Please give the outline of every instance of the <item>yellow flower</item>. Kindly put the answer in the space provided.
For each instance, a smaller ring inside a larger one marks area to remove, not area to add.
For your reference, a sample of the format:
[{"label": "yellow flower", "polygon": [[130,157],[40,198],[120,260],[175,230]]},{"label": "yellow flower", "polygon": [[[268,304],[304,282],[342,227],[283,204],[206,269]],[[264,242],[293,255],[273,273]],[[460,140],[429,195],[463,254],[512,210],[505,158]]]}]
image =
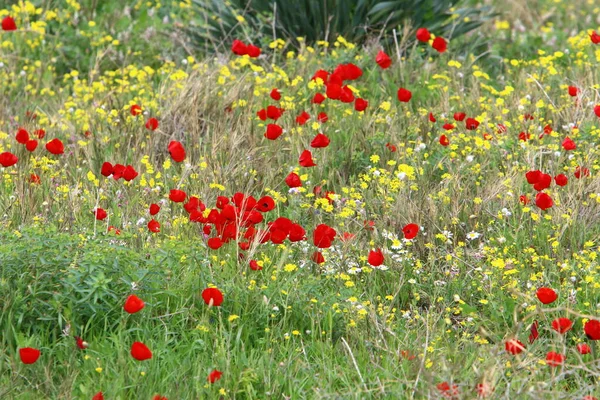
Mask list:
[{"label": "yellow flower", "polygon": [[237,315],[233,314],[229,316],[228,319],[229,322],[232,322],[240,318],[239,317],[238,315]]}]

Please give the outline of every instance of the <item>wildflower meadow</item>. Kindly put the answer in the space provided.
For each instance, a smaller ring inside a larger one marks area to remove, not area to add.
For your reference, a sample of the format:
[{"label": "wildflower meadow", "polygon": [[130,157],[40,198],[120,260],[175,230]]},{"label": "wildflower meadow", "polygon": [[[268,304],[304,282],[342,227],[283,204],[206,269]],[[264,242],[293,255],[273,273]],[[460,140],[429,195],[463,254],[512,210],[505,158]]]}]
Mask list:
[{"label": "wildflower meadow", "polygon": [[570,399],[600,399],[600,59],[600,5],[591,0],[439,0],[416,2],[361,0],[254,1],[189,0],[0,0],[0,399]]}]

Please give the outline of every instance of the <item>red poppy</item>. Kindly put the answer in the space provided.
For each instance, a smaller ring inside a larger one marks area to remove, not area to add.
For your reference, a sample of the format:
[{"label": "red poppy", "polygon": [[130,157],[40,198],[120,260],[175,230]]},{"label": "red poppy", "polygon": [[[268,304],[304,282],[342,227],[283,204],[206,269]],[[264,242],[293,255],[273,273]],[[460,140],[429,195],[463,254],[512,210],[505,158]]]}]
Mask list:
[{"label": "red poppy", "polygon": [[431,36],[430,32],[425,28],[418,28],[416,32],[416,37],[418,41],[423,42],[427,42],[430,40]]},{"label": "red poppy", "polygon": [[29,180],[30,183],[35,184],[40,184],[41,182],[41,181],[40,177],[36,174],[31,174]]},{"label": "red poppy", "polygon": [[152,358],[152,354],[151,350],[143,343],[137,341],[132,344],[130,354],[131,352],[132,357],[139,361],[142,361],[147,360]]},{"label": "red poppy", "polygon": [[32,152],[36,149],[38,145],[38,141],[34,139],[33,139],[26,141],[25,146],[27,151]]},{"label": "red poppy", "polygon": [[387,146],[385,147],[389,149],[388,150],[392,152],[396,152],[397,151],[397,147],[394,145],[388,142],[385,146]]},{"label": "red poppy", "polygon": [[331,99],[336,100],[340,98],[342,94],[342,86],[338,84],[334,83],[329,83],[326,87],[326,94],[327,98]]},{"label": "red poppy", "polygon": [[278,101],[281,99],[281,95],[277,88],[275,88],[270,92],[270,96],[273,100]]},{"label": "red poppy", "polygon": [[578,95],[579,91],[579,89],[577,87],[573,86],[568,86],[568,94],[572,97],[576,97]]},{"label": "red poppy", "polygon": [[84,341],[81,337],[77,336],[74,337],[74,338],[76,342],[76,346],[81,350],[82,350],[86,349],[89,345],[88,343]]},{"label": "red poppy", "polygon": [[340,76],[342,80],[355,80],[361,77],[363,73],[362,69],[352,63],[348,63],[346,64],[342,64],[337,67],[332,75],[336,75]]},{"label": "red poppy", "polygon": [[519,354],[525,349],[525,345],[523,343],[516,339],[512,339],[505,342],[505,348],[507,352],[514,355]]},{"label": "red poppy", "polygon": [[52,154],[56,155],[63,154],[64,152],[64,146],[61,140],[60,140],[56,138],[46,143],[46,149]]},{"label": "red poppy", "polygon": [[[122,171],[122,176],[124,180],[129,182],[130,181],[134,179],[138,176],[138,172],[131,165],[127,165]],[[117,167],[117,165],[115,165],[113,175],[114,178],[116,173]]]},{"label": "red poppy", "polygon": [[392,62],[391,58],[382,50],[380,50],[377,55],[375,60],[381,69],[386,69],[390,67]]},{"label": "red poppy", "polygon": [[536,321],[534,321],[531,326],[530,329],[529,342],[530,344],[534,342],[539,337],[538,326],[538,322]]},{"label": "red poppy", "polygon": [[357,98],[355,101],[354,106],[355,110],[359,112],[361,112],[365,110],[368,106],[368,104],[369,104],[367,100],[361,98]]},{"label": "red poppy", "polygon": [[101,391],[97,393],[92,397],[92,400],[104,400],[104,397],[102,392]]},{"label": "red poppy", "polygon": [[291,188],[301,187],[302,185],[301,179],[300,179],[299,175],[293,172],[289,172],[291,173],[285,178],[285,183]]},{"label": "red poppy", "polygon": [[154,203],[150,205],[149,210],[150,215],[154,216],[155,215],[160,211],[160,206],[158,204],[154,204]]},{"label": "red poppy", "polygon": [[536,184],[540,180],[542,173],[541,171],[537,170],[531,170],[533,171],[528,171],[525,175],[526,179],[529,184]]},{"label": "red poppy", "polygon": [[176,162],[180,163],[180,162],[184,161],[186,157],[186,153],[184,148],[182,144],[178,141],[171,141],[168,146],[168,150],[172,159]]},{"label": "red poppy", "polygon": [[255,271],[260,270],[262,270],[262,267],[258,264],[256,260],[251,260],[249,263],[250,270],[251,269]]},{"label": "red poppy", "polygon": [[247,47],[247,52],[248,56],[252,58],[256,58],[260,56],[261,52],[261,49],[258,47],[251,44],[250,43]]},{"label": "red poppy", "polygon": [[141,114],[142,112],[142,107],[137,104],[135,104],[130,107],[130,113],[132,116],[136,116]]},{"label": "red poppy", "polygon": [[267,212],[273,210],[275,207],[275,203],[272,197],[268,196],[264,196],[257,201],[255,207],[258,211],[263,212]]},{"label": "red poppy", "polygon": [[26,129],[20,128],[17,132],[15,136],[17,142],[21,144],[26,144],[29,139],[29,134]]},{"label": "red poppy", "polygon": [[312,158],[312,153],[308,150],[304,150],[301,154],[299,158],[299,162],[300,166],[305,167],[311,167],[316,166],[313,159]]},{"label": "red poppy", "polygon": [[378,267],[383,264],[384,260],[384,256],[380,248],[376,250],[371,250],[368,256],[368,262],[371,266],[376,267]]},{"label": "red poppy", "polygon": [[447,48],[447,43],[445,39],[441,37],[436,37],[433,41],[432,43],[432,47],[440,53],[446,52]]},{"label": "red poppy", "polygon": [[567,151],[574,150],[576,149],[576,145],[574,141],[567,136],[563,141],[562,144],[563,149]]},{"label": "red poppy", "polygon": [[446,123],[441,127],[447,131],[453,130],[456,127],[452,124],[450,123]]},{"label": "red poppy", "polygon": [[168,398],[164,396],[162,396],[159,394],[158,394],[154,396],[152,400],[168,400]]},{"label": "red poppy", "polygon": [[412,223],[405,225],[402,230],[405,238],[405,239],[409,240],[414,239],[417,235],[419,231],[419,227],[416,223]]},{"label": "red poppy", "polygon": [[321,248],[329,248],[334,240],[337,233],[334,229],[325,224],[319,224],[315,229],[313,233],[313,242],[316,247]]},{"label": "red poppy", "polygon": [[312,80],[314,80],[321,79],[324,83],[327,82],[329,74],[330,73],[326,71],[321,69],[316,72],[311,79]]},{"label": "red poppy", "polygon": [[129,296],[128,296],[124,304],[124,309],[127,313],[132,314],[136,313],[143,309],[145,305],[144,301],[135,295],[131,295]]},{"label": "red poppy", "polygon": [[588,168],[577,166],[575,172],[574,171],[574,176],[578,179],[579,179],[583,176],[586,177],[590,175],[590,171]]},{"label": "red poppy", "polygon": [[264,135],[267,139],[272,140],[276,140],[283,132],[283,128],[280,126],[276,124],[267,124],[267,129]]},{"label": "red poppy", "polygon": [[18,157],[13,154],[9,152],[5,152],[0,154],[0,165],[1,165],[6,168],[15,165],[18,161]]},{"label": "red poppy", "polygon": [[114,170],[113,166],[112,164],[108,162],[104,162],[102,165],[101,170],[101,175],[108,177],[113,174]]},{"label": "red poppy", "polygon": [[568,181],[568,177],[564,174],[559,174],[554,177],[555,183],[559,186],[563,186],[567,185]]},{"label": "red poppy", "polygon": [[326,99],[324,95],[320,93],[316,93],[313,97],[312,102],[314,104],[321,104]]},{"label": "red poppy", "polygon": [[277,107],[272,105],[269,105],[266,109],[266,117],[275,121],[279,119],[283,114],[285,110],[282,108]]},{"label": "red poppy", "polygon": [[548,194],[541,192],[536,195],[536,206],[538,206],[541,210],[545,210],[551,208],[553,205],[553,200]]},{"label": "red poppy", "polygon": [[467,118],[465,123],[466,129],[470,130],[474,130],[477,129],[480,123],[480,122],[473,118]]},{"label": "red poppy", "polygon": [[32,364],[36,362],[40,356],[41,352],[37,349],[29,347],[25,347],[27,348],[20,348],[19,350],[19,354],[21,361],[25,364]]},{"label": "red poppy", "polygon": [[325,259],[323,255],[320,251],[315,251],[311,257],[311,260],[316,263],[319,264],[321,264],[325,262]]},{"label": "red poppy", "polygon": [[12,31],[17,30],[17,26],[15,21],[11,16],[7,16],[3,18],[1,22],[1,26],[3,31]]},{"label": "red poppy", "polygon": [[205,288],[202,293],[202,297],[204,301],[207,305],[217,307],[222,305],[224,299],[222,293],[219,289],[215,288]]},{"label": "red poppy", "polygon": [[445,147],[449,145],[451,143],[446,135],[441,135],[439,139],[439,143],[443,146]]},{"label": "red poppy", "polygon": [[45,137],[45,133],[46,133],[44,129],[39,129],[35,131],[36,136],[37,134],[38,139],[43,139]]},{"label": "red poppy", "polygon": [[160,232],[160,223],[157,221],[153,219],[149,221],[147,225],[148,228],[151,232],[156,233]]},{"label": "red poppy", "polygon": [[208,376],[208,381],[212,384],[221,379],[222,376],[222,372],[215,369],[216,370],[211,371],[209,375]]},{"label": "red poppy", "polygon": [[112,225],[108,227],[108,232],[114,231],[116,235],[120,235],[121,231],[113,226]]},{"label": "red poppy", "polygon": [[148,119],[145,125],[146,128],[152,131],[154,131],[158,128],[159,124],[159,122],[156,118],[152,117]]},{"label": "red poppy", "polygon": [[520,132],[519,136],[519,140],[522,141],[527,141],[531,139],[532,135],[528,133],[524,132]]},{"label": "red poppy", "polygon": [[328,117],[327,113],[323,112],[320,112],[317,117],[317,120],[321,123],[326,123],[328,121]]},{"label": "red poppy", "polygon": [[563,334],[567,332],[572,328],[573,324],[573,323],[570,319],[566,318],[558,318],[552,321],[552,328],[556,331],[561,334]]},{"label": "red poppy", "polygon": [[176,203],[180,203],[184,202],[187,196],[187,195],[184,191],[176,189],[171,189],[170,192],[169,199],[174,202]]},{"label": "red poppy", "polygon": [[556,292],[553,289],[545,287],[542,287],[537,290],[536,295],[540,302],[544,304],[550,304],[557,300],[558,296]]},{"label": "red poppy", "polygon": [[233,41],[231,49],[234,54],[242,56],[248,54],[248,49],[246,45],[241,41],[237,39]]},{"label": "red poppy", "polygon": [[220,249],[218,248],[222,247],[223,243],[221,239],[217,237],[213,238],[208,239],[207,244],[210,249],[215,250]]},{"label": "red poppy", "polygon": [[107,216],[107,212],[103,209],[101,208],[97,208],[95,211],[95,216],[96,220],[100,220],[100,221],[104,220]]},{"label": "red poppy", "polygon": [[590,320],[585,323],[584,327],[584,331],[587,337],[591,340],[600,340],[600,321],[596,320]]},{"label": "red poppy", "polygon": [[538,177],[538,179],[533,186],[533,188],[537,191],[541,191],[551,186],[552,178],[549,174],[540,173]]},{"label": "red poppy", "polygon": [[546,360],[548,366],[554,367],[562,365],[564,362],[566,357],[563,355],[552,351],[547,353]]},{"label": "red poppy", "polygon": [[412,96],[412,92],[404,88],[399,88],[397,94],[398,100],[401,102],[409,102]]},{"label": "red poppy", "polygon": [[310,119],[310,115],[305,111],[304,110],[301,114],[296,117],[296,121],[299,125],[303,125]]},{"label": "red poppy", "polygon": [[457,121],[461,122],[462,121],[466,118],[466,114],[463,112],[456,112],[455,114],[454,112],[453,118]]},{"label": "red poppy", "polygon": [[597,34],[596,31],[593,31],[590,35],[590,40],[591,40],[593,44],[599,44],[600,42],[600,35]]},{"label": "red poppy", "polygon": [[429,118],[428,116],[430,122],[435,123],[437,121],[432,112],[430,112],[429,114]]},{"label": "red poppy", "polygon": [[330,143],[330,139],[325,135],[321,133],[318,133],[313,139],[311,142],[311,147],[316,148],[322,148],[327,147]]},{"label": "red poppy", "polygon": [[585,355],[591,353],[591,348],[588,344],[584,343],[579,343],[576,347],[578,352],[583,355]]}]

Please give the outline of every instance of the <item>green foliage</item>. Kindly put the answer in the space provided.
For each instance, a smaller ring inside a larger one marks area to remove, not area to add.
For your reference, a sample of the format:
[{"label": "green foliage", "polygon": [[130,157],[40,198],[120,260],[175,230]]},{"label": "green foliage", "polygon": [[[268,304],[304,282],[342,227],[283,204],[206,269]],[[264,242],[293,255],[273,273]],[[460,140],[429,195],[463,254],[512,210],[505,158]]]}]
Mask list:
[{"label": "green foliage", "polygon": [[357,43],[363,42],[372,37],[383,37],[390,47],[393,42],[393,31],[401,40],[403,35],[408,34],[411,41],[415,30],[420,27],[427,27],[436,34],[448,38],[456,38],[476,29],[493,16],[491,8],[487,6],[480,7],[468,6],[461,0],[319,0],[304,0],[291,4],[284,0],[233,0],[229,2],[214,0],[194,0],[193,11],[197,17],[193,18],[190,26],[185,30],[195,46],[206,51],[227,49],[233,39],[249,40],[255,42],[263,42],[277,38],[284,38],[297,43],[297,37],[304,37],[309,44],[321,40],[330,40],[342,35],[347,40]]}]

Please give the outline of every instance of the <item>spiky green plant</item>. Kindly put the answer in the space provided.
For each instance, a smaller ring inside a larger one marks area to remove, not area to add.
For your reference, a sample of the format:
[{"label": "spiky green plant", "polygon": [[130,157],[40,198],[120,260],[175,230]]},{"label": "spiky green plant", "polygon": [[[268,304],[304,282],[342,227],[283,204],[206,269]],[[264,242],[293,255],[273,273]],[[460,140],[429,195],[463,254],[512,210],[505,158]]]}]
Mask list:
[{"label": "spiky green plant", "polygon": [[477,7],[471,6],[460,0],[303,0],[293,3],[283,0],[194,0],[192,24],[184,29],[194,46],[205,51],[224,51],[235,37],[254,42],[263,42],[278,38],[289,39],[292,43],[299,37],[304,37],[309,44],[319,40],[333,39],[340,35],[353,42],[360,43],[371,37],[379,37],[391,45],[394,33],[400,39],[407,34],[411,34],[419,27],[425,27],[447,38],[455,38],[472,31],[480,26],[494,14],[489,6]]}]

